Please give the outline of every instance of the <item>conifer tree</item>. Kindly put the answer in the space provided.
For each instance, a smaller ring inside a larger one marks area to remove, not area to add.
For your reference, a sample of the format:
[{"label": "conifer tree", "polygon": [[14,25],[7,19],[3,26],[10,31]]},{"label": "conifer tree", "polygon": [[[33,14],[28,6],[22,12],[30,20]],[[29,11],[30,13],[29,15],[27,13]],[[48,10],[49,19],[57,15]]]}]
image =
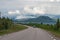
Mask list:
[{"label": "conifer tree", "polygon": [[56,25],[56,30],[59,30],[60,26],[60,22],[58,17]]}]

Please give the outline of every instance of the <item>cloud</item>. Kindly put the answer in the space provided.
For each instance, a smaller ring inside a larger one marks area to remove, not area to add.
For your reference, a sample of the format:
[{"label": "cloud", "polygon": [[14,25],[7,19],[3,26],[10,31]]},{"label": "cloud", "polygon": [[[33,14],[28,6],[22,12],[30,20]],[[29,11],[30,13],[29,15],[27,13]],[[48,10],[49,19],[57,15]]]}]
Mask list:
[{"label": "cloud", "polygon": [[55,0],[58,2],[60,2],[60,0]]},{"label": "cloud", "polygon": [[41,14],[39,15],[45,14],[45,9],[41,9],[40,7],[32,7],[26,6],[25,8],[24,6],[24,11],[27,13],[39,14]]},{"label": "cloud", "polygon": [[15,10],[11,11],[13,10],[9,11],[8,12],[9,15],[20,14],[20,11],[18,10],[13,11]]},{"label": "cloud", "polygon": [[[26,15],[35,15],[36,16],[36,15],[44,15],[44,14],[60,15],[60,0],[0,0],[0,11],[1,9],[4,9],[2,10],[3,13],[3,10],[9,10],[7,15],[7,12],[4,12],[5,14],[2,14],[4,16],[5,15],[6,16],[6,15],[9,16],[9,17],[12,16],[12,17],[15,16],[15,17],[18,16],[17,18],[19,18],[19,16],[25,17]],[[30,16],[27,16],[30,17]],[[13,9],[15,9],[13,10]],[[25,16],[24,15],[25,15]]]},{"label": "cloud", "polygon": [[51,0],[49,1],[54,2],[55,1],[56,2],[60,2],[60,0]]},{"label": "cloud", "polygon": [[49,1],[54,2],[56,0],[51,0]]},{"label": "cloud", "polygon": [[37,18],[35,17],[29,16],[25,16],[21,15],[23,16],[17,16],[16,19],[21,19],[32,18]]}]

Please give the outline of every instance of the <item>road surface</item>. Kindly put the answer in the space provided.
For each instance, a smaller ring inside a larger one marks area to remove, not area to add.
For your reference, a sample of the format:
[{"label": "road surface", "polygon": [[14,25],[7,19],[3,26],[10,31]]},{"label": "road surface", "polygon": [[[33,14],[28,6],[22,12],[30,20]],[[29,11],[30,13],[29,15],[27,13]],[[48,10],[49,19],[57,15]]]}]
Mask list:
[{"label": "road surface", "polygon": [[50,35],[49,34],[49,33],[43,30],[42,29],[29,27],[29,28],[22,31],[17,32],[9,34],[3,35],[5,36],[0,36],[0,40],[57,40],[55,39]]}]

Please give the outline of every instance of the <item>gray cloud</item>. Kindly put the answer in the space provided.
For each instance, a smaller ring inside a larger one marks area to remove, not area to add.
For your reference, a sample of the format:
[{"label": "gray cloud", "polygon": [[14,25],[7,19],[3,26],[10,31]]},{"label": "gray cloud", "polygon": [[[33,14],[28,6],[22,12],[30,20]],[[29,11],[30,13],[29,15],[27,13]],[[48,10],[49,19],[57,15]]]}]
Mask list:
[{"label": "gray cloud", "polygon": [[[57,1],[57,0],[53,2],[49,0],[0,0],[0,10],[4,11],[2,10],[9,10],[7,12],[11,10],[20,10],[22,14],[23,13],[25,16],[24,7],[29,6],[30,8],[39,7],[42,9],[44,9],[46,14],[49,14],[60,15],[60,1]],[[27,12],[26,14],[28,14]]]}]

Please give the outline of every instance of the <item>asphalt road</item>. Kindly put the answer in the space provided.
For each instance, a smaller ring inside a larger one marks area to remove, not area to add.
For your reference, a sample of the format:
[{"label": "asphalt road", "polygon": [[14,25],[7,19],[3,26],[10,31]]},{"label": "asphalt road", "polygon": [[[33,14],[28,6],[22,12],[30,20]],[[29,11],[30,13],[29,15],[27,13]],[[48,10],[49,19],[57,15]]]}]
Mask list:
[{"label": "asphalt road", "polygon": [[29,27],[29,28],[21,31],[9,34],[3,35],[5,36],[0,36],[0,40],[57,40],[55,39],[47,32],[43,30],[42,29]]}]

